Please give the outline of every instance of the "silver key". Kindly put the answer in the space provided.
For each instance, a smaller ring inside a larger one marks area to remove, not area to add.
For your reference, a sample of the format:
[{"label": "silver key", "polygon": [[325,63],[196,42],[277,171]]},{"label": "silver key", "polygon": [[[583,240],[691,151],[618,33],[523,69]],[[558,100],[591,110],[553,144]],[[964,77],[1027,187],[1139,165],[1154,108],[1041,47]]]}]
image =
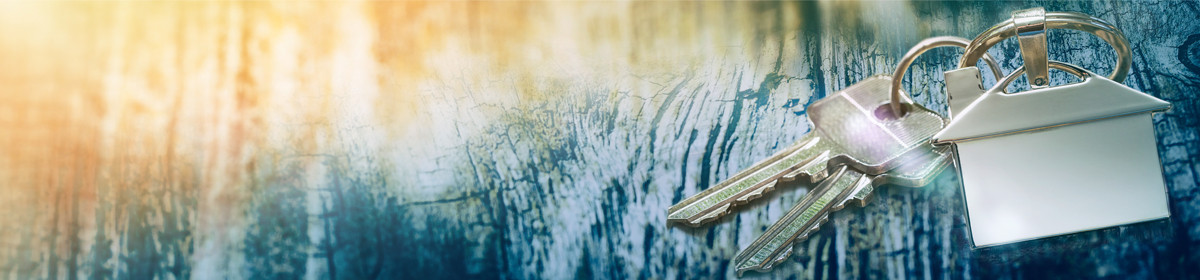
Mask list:
[{"label": "silver key", "polygon": [[739,275],[747,270],[766,271],[772,269],[774,265],[784,260],[791,254],[794,243],[805,239],[820,228],[832,212],[843,209],[848,203],[854,203],[861,207],[865,206],[876,187],[887,185],[898,185],[912,187],[925,186],[951,163],[949,147],[934,147],[929,143],[921,147],[920,152],[911,154],[901,160],[903,164],[885,173],[878,175],[868,175],[847,167],[842,167],[810,192],[762,235],[734,259],[734,264]]},{"label": "silver key", "polygon": [[680,222],[694,226],[716,219],[728,213],[731,206],[746,203],[773,189],[778,182],[785,182],[805,178],[810,182],[818,182],[828,176],[830,170],[845,165],[867,174],[880,174],[895,167],[897,160],[925,142],[944,125],[942,118],[930,110],[917,106],[902,118],[891,120],[882,120],[877,116],[885,116],[889,111],[876,112],[889,102],[890,76],[880,75],[871,77],[811,105],[807,110],[816,129],[792,146],[712,187],[669,208],[667,221]]}]

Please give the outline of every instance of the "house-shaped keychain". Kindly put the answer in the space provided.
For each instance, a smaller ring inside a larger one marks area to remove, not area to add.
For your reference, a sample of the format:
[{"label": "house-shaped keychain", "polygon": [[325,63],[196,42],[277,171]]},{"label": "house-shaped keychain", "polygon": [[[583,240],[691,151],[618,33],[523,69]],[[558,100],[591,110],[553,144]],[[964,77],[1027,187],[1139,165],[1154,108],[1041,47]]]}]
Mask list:
[{"label": "house-shaped keychain", "polygon": [[1055,68],[1068,68],[1082,77],[1083,82],[1011,94],[1003,93],[1002,89],[1017,73],[986,92],[954,117],[946,128],[933,138],[934,144],[954,144],[973,242],[978,248],[1164,218],[1169,216],[1166,189],[1163,178],[1151,116],[1153,112],[1169,109],[1169,103],[1074,66],[1051,62]]}]

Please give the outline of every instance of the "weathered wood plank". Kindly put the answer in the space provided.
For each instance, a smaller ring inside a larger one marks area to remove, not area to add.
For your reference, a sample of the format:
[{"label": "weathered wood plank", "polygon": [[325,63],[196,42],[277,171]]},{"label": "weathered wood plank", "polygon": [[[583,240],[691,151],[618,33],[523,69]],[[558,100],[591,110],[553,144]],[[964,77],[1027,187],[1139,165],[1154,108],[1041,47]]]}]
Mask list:
[{"label": "weathered wood plank", "polygon": [[[19,65],[0,72],[0,119],[0,183],[0,278],[293,278],[332,279],[456,278],[732,278],[731,259],[805,194],[804,186],[785,186],[711,226],[690,229],[666,224],[666,208],[793,142],[810,130],[804,106],[870,75],[888,73],[911,44],[929,35],[971,36],[1006,18],[1011,10],[1044,5],[1048,11],[1082,11],[1116,24],[1133,43],[1134,65],[1126,84],[1172,102],[1175,108],[1154,118],[1171,202],[1171,220],[989,249],[971,250],[957,177],[948,173],[922,188],[882,188],[870,206],[837,212],[825,228],[796,247],[796,254],[770,273],[746,273],[745,278],[1017,278],[1047,274],[1073,278],[1181,278],[1200,273],[1200,98],[1200,23],[1195,2],[974,2],[756,3],[473,2],[255,3],[5,3],[0,20],[1,39],[0,60]],[[1115,60],[1104,41],[1076,32],[1050,31],[1050,56],[1104,74]],[[940,72],[951,69],[960,51],[938,49],[916,61],[908,84],[916,101],[943,113],[946,105]],[[1022,63],[1011,39],[990,51],[1009,71]],[[1063,73],[1052,73],[1052,84],[1072,80]]]}]

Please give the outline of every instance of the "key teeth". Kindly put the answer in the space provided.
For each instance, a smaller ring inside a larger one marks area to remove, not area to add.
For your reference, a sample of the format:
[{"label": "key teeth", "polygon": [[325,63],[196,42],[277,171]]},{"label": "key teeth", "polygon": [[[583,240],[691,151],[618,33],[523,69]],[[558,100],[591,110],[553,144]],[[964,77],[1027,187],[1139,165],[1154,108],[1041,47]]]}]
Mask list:
[{"label": "key teeth", "polygon": [[868,189],[863,191],[867,191],[867,193],[857,197],[853,199],[859,208],[860,207],[866,207],[866,206],[874,196],[873,191],[873,189]]},{"label": "key teeth", "polygon": [[773,191],[776,186],[777,182],[772,182],[755,191],[739,197],[730,203],[729,204],[725,204],[702,216],[701,216],[693,221],[686,221],[691,226],[699,226],[709,222],[713,221],[730,213],[732,206],[745,204],[752,200],[759,198],[764,194]]},{"label": "key teeth", "polygon": [[778,182],[770,182],[758,189],[745,195],[738,198],[734,202],[738,204],[743,204],[747,203],[752,200],[756,199],[760,197],[764,194],[770,192],[774,190]]},{"label": "key teeth", "polygon": [[730,213],[732,206],[745,204],[752,200],[759,198],[764,194],[774,190],[776,186],[777,182],[771,182],[757,190],[737,198],[729,204],[725,204],[693,220],[682,220],[690,226],[697,227],[720,218],[725,215]]},{"label": "key teeth", "polygon": [[690,225],[694,226],[698,226],[703,224],[717,219],[729,212],[730,204],[726,204],[698,218],[693,222],[688,221]]},{"label": "key teeth", "polygon": [[874,191],[874,187],[870,185],[866,185],[861,189],[858,190],[849,197],[844,201],[842,202],[840,206],[843,207],[848,203],[856,206],[861,208],[866,206],[869,202],[869,201],[873,196]]},{"label": "key teeth", "polygon": [[833,206],[832,205],[832,210],[835,211],[840,211],[844,209],[848,201],[852,200],[854,199],[849,199],[839,202]]},{"label": "key teeth", "polygon": [[754,264],[747,266],[737,268],[737,273],[740,278],[744,272],[752,270],[759,272],[767,272],[773,269],[774,266],[785,261],[793,254],[796,244],[809,238],[811,233],[818,231],[824,223],[828,222],[828,215],[824,215],[815,222],[813,226],[795,239],[787,244],[785,250],[774,257],[769,259],[763,263],[759,264]]},{"label": "key teeth", "polygon": [[785,251],[781,252],[776,258],[768,259],[764,263],[754,264],[747,266],[739,267],[736,269],[738,277],[743,277],[744,272],[752,270],[758,272],[767,272],[773,269],[777,265],[788,259],[793,252],[795,243],[788,245]]},{"label": "key teeth", "polygon": [[817,183],[823,179],[827,176],[828,170],[823,169],[820,171],[813,173],[808,172],[802,169],[797,170],[780,177],[780,180],[786,182],[791,182],[800,180],[804,179],[803,183]]},{"label": "key teeth", "polygon": [[[828,215],[824,215],[824,216],[817,220],[812,227],[808,232],[809,233],[815,232],[819,230],[820,229],[822,224],[828,222]],[[807,233],[804,239],[806,239],[807,239],[808,235]],[[799,239],[795,241],[799,241],[803,240],[803,239]]]},{"label": "key teeth", "polygon": [[786,174],[780,177],[781,182],[782,181],[789,182],[797,180],[801,173],[804,173],[802,172],[797,172],[793,171]]},{"label": "key teeth", "polygon": [[825,179],[829,176],[831,171],[828,163],[830,159],[828,151],[809,159],[808,161],[792,171],[781,176],[781,180],[790,182],[806,178],[805,183],[817,183]]},{"label": "key teeth", "polygon": [[763,271],[768,271],[773,269],[777,265],[788,259],[793,252],[795,243],[788,245],[786,249],[782,252],[775,258],[768,260],[762,267]]}]

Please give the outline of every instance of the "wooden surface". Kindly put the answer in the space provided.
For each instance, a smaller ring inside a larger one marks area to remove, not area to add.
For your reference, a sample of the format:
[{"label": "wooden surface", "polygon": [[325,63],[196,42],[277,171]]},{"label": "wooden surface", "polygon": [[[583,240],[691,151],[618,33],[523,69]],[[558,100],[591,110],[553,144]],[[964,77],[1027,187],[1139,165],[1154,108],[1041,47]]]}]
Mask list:
[{"label": "wooden surface", "polygon": [[[949,172],[922,188],[881,188],[870,206],[837,212],[815,236],[797,244],[794,255],[769,273],[747,273],[743,278],[1187,278],[1200,273],[1200,46],[1197,2],[1093,2],[632,3],[602,2],[337,2],[61,3],[5,2],[0,8],[0,173],[0,279],[207,279],[600,278],[619,279],[734,278],[730,260],[804,195],[805,185],[784,187],[710,226],[695,228],[666,225],[666,209],[799,139],[810,130],[804,106],[870,75],[889,73],[909,46],[928,36],[951,35],[971,38],[1018,9],[1041,6],[1050,11],[1080,11],[1110,22],[1127,34],[1133,48],[1133,69],[1124,84],[1171,102],[1175,108],[1153,118],[1173,216],[1167,220],[982,250],[971,250],[957,176]],[[1107,74],[1115,58],[1104,42],[1076,31],[1049,31],[1050,58]],[[940,48],[917,60],[906,83],[917,102],[944,113],[946,104],[940,72],[951,69],[961,51]],[[1021,64],[1015,39],[990,50],[1008,72]],[[1072,81],[1065,73],[1052,73],[1052,85]]]}]

